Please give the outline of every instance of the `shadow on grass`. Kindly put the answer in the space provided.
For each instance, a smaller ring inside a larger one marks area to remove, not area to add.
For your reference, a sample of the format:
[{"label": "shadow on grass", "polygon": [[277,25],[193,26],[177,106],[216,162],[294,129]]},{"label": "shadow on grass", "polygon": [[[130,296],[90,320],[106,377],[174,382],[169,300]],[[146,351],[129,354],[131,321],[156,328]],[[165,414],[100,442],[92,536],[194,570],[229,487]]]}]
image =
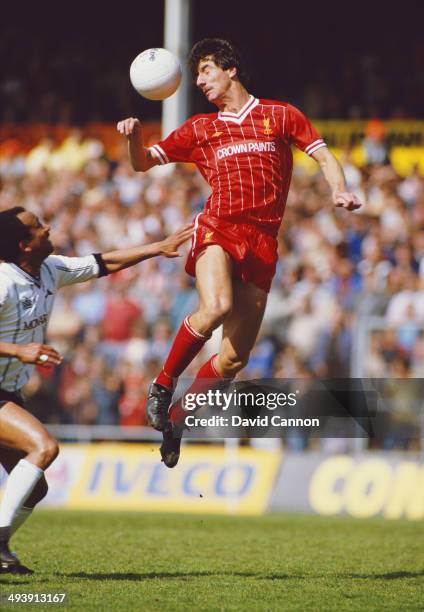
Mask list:
[{"label": "shadow on grass", "polygon": [[44,583],[48,581],[45,577],[42,578],[36,574],[32,575],[30,579],[26,576],[22,575],[22,578],[15,574],[1,574],[0,581],[0,587],[4,586],[17,585],[25,585],[29,584],[34,585]]},{"label": "shadow on grass", "polygon": [[376,579],[393,580],[407,578],[415,578],[424,576],[424,570],[419,571],[411,571],[413,572],[405,571],[397,571],[385,573],[377,574],[348,574],[344,577],[350,578],[359,579]]},{"label": "shadow on grass", "polygon": [[172,579],[204,577],[233,577],[240,577],[277,580],[278,579],[288,579],[292,577],[288,575],[265,576],[250,572],[216,572],[210,571],[198,572],[195,571],[191,572],[160,572],[138,573],[122,573],[118,572],[112,573],[92,573],[82,572],[63,574],[65,573],[56,573],[56,576],[71,578],[75,578],[91,580],[126,580],[133,581],[159,579]]},{"label": "shadow on grass", "polygon": [[[132,572],[128,573],[124,572],[96,572],[56,573],[55,575],[59,577],[84,579],[89,580],[97,580],[138,581],[160,579],[185,579],[201,577],[231,577],[254,578],[261,580],[268,580],[273,581],[295,579],[328,578],[330,575],[320,575],[278,574],[265,575],[260,573],[248,572],[233,572],[229,571],[225,572],[205,571],[189,572],[158,572],[140,573]],[[424,577],[424,570],[411,572],[405,571],[398,571],[385,573],[371,574],[357,574],[353,573],[345,574],[339,574],[333,578],[342,579],[347,579],[390,580]],[[24,584],[17,581],[16,584]]]}]

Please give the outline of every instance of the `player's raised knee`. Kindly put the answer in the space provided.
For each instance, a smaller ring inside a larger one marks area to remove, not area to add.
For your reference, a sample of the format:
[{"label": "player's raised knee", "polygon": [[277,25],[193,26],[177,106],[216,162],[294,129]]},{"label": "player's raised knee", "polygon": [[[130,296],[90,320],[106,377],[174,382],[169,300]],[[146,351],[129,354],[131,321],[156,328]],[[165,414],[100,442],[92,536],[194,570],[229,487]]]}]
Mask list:
[{"label": "player's raised knee", "polygon": [[216,327],[222,324],[225,319],[231,311],[232,306],[231,301],[226,299],[222,299],[209,303],[205,312],[204,311],[204,316],[207,320],[207,323],[212,327]]},{"label": "player's raised knee", "polygon": [[59,453],[59,447],[57,442],[52,436],[47,435],[40,438],[35,441],[35,448],[33,454],[37,462],[37,465],[43,469],[45,469],[55,460]]},{"label": "player's raised knee", "polygon": [[59,453],[59,447],[58,443],[54,438],[50,437],[48,441],[46,442],[45,447],[45,456],[48,461],[49,465],[56,459]]}]

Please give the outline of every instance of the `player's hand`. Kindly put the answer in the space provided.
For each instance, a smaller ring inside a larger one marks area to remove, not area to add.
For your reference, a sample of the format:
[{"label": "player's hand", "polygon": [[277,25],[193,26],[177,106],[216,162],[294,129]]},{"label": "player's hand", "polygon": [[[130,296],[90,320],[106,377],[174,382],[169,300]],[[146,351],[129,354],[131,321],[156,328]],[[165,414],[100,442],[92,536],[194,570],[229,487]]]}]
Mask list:
[{"label": "player's hand", "polygon": [[362,204],[354,193],[348,192],[338,192],[333,194],[333,201],[336,206],[344,208],[349,211],[353,211],[359,209],[362,205]]},{"label": "player's hand", "polygon": [[22,363],[29,364],[36,364],[45,367],[51,367],[58,365],[62,362],[62,356],[52,347],[46,344],[34,343],[29,343],[31,344],[18,345],[16,352],[16,356]]},{"label": "player's hand", "polygon": [[136,138],[141,135],[141,125],[140,120],[136,118],[131,117],[121,121],[117,123],[117,129],[119,133],[125,136],[130,139]]},{"label": "player's hand", "polygon": [[194,225],[187,225],[165,239],[159,243],[160,254],[168,258],[179,257],[178,247],[189,239],[192,235],[194,231]]}]

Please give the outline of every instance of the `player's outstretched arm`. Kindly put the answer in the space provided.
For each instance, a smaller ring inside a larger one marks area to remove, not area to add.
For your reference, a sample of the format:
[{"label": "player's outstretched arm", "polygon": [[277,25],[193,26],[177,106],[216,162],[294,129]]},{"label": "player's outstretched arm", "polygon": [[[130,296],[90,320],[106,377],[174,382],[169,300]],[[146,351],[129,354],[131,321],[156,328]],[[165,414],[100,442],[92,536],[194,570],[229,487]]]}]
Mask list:
[{"label": "player's outstretched arm", "polygon": [[101,255],[104,264],[108,273],[112,273],[132,266],[146,259],[161,255],[170,258],[179,257],[178,247],[185,242],[192,236],[194,229],[192,225],[188,225],[161,241],[142,246],[105,253]]},{"label": "player's outstretched arm", "polygon": [[117,123],[117,129],[119,133],[127,137],[128,145],[128,150],[129,156],[132,166],[135,171],[146,171],[160,163],[158,159],[154,157],[149,149],[144,146],[141,122],[136,118],[131,117],[123,120]]},{"label": "player's outstretched arm", "polygon": [[54,348],[46,344],[36,343],[22,344],[22,345],[11,343],[0,343],[0,356],[5,357],[10,357],[19,359],[22,363],[42,365],[44,367],[52,367],[61,363],[62,357]]},{"label": "player's outstretched arm", "polygon": [[327,147],[322,147],[311,155],[318,162],[331,189],[333,202],[336,206],[345,208],[351,212],[361,207],[361,203],[355,194],[347,191],[344,173],[342,168],[335,156],[329,151]]}]

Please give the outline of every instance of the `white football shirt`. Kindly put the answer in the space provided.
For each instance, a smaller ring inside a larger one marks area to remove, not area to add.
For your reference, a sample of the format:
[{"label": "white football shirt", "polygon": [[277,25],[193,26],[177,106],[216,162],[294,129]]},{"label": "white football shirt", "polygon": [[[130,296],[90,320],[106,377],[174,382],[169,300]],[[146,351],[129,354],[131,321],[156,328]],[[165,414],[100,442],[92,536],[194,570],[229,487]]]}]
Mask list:
[{"label": "white football shirt", "polygon": [[[0,342],[20,344],[26,344],[34,342],[45,343],[47,328],[57,289],[67,285],[87,281],[99,275],[99,267],[95,257],[91,255],[84,257],[70,257],[51,255],[42,264],[39,278],[33,277],[13,263],[0,263]],[[11,392],[17,392],[29,379],[34,368],[33,364],[23,364],[19,359],[0,356],[0,389]]]}]

